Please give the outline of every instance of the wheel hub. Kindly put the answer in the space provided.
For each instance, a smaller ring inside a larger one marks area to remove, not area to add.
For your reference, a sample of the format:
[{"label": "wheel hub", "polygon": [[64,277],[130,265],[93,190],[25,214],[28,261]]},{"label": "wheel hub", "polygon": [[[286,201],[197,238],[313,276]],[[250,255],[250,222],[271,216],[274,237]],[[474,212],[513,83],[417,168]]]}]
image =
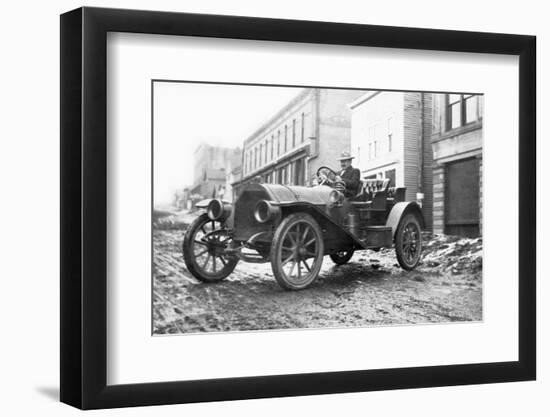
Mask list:
[{"label": "wheel hub", "polygon": [[298,260],[299,260],[303,259],[306,255],[307,254],[307,250],[306,248],[302,246],[298,246],[296,251],[298,256],[297,255]]}]

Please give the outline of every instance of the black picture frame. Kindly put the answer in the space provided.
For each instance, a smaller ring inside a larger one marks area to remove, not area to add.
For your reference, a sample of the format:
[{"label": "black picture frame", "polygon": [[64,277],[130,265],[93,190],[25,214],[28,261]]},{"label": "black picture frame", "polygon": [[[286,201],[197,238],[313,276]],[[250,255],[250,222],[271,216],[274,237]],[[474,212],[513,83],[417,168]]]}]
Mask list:
[{"label": "black picture frame", "polygon": [[[61,14],[61,231],[61,353],[61,401],[79,408],[88,409],[336,393],[533,380],[536,376],[536,112],[536,38],[532,36],[288,20],[85,7]],[[107,180],[106,42],[107,32],[120,32],[276,41],[500,54],[519,56],[519,293],[519,361],[506,362],[300,374],[232,378],[107,386],[106,299]]]}]

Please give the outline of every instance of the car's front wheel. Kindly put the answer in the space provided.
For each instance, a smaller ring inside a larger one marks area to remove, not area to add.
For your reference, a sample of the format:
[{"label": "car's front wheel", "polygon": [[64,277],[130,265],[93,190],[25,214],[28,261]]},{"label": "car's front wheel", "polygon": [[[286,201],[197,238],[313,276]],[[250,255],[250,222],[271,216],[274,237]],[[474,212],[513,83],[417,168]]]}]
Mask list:
[{"label": "car's front wheel", "polygon": [[205,212],[199,216],[189,227],[185,235],[183,246],[183,256],[186,265],[191,274],[201,281],[206,282],[216,282],[224,279],[234,270],[238,262],[238,258],[234,256],[229,256],[224,252],[230,245],[232,239],[228,231],[224,226],[222,222],[211,220]]},{"label": "car's front wheel", "polygon": [[322,265],[324,253],[324,242],[321,228],[311,215],[304,213],[294,213],[285,218],[276,229],[270,253],[271,264],[275,278],[281,287],[288,290],[299,290],[308,287],[317,277]]}]

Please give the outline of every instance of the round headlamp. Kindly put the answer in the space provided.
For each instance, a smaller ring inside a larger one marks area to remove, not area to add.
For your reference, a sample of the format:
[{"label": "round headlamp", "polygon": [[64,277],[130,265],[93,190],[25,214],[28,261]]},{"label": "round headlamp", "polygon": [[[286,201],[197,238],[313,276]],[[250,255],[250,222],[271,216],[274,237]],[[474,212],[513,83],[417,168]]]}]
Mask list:
[{"label": "round headlamp", "polygon": [[265,200],[260,200],[256,205],[254,211],[254,217],[257,222],[261,223],[265,223],[271,220],[277,216],[280,212],[280,208],[271,204],[270,202]]},{"label": "round headlamp", "polygon": [[229,215],[231,211],[231,206],[228,204],[224,204],[222,200],[217,199],[213,199],[207,206],[207,213],[208,217],[212,220],[225,220]]}]

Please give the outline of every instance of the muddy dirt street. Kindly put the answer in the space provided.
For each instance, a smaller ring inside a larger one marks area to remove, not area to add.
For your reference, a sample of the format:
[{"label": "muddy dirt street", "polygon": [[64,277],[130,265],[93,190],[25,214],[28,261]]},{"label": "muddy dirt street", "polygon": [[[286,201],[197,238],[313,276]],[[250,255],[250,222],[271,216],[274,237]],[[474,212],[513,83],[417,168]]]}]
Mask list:
[{"label": "muddy dirt street", "polygon": [[445,236],[426,236],[422,264],[415,270],[408,272],[398,266],[393,249],[357,252],[347,265],[335,266],[327,255],[324,260],[320,275],[310,288],[302,291],[284,291],[276,282],[272,275],[270,264],[248,264],[240,261],[233,273],[224,281],[213,284],[200,283],[186,269],[181,251],[184,232],[180,227],[154,231],[153,321],[155,334],[300,328],[339,327],[463,321],[478,321],[482,319],[482,274],[481,239],[469,239]]}]

